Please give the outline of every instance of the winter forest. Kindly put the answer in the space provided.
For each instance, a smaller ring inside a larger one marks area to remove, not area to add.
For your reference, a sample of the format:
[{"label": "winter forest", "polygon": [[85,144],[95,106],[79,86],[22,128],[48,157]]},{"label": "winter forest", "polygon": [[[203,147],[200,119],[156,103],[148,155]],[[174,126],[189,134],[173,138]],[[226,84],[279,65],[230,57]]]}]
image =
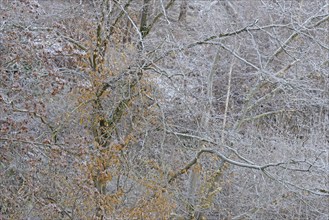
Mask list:
[{"label": "winter forest", "polygon": [[282,220],[329,220],[329,0],[0,0],[0,220],[50,220],[54,219],[75,220],[153,220]]}]

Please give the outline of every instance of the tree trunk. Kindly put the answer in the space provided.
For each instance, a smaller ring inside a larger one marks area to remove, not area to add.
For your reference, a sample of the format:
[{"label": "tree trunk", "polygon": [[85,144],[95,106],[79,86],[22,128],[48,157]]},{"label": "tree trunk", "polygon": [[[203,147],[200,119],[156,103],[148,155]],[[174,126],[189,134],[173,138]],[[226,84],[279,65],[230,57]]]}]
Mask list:
[{"label": "tree trunk", "polygon": [[143,5],[142,13],[141,16],[140,31],[142,35],[142,37],[146,36],[148,31],[147,22],[149,6],[150,0],[144,0]]},{"label": "tree trunk", "polygon": [[187,13],[187,9],[188,3],[187,5],[187,0],[182,0],[180,7],[180,12],[179,16],[178,21],[184,22],[186,21]]}]

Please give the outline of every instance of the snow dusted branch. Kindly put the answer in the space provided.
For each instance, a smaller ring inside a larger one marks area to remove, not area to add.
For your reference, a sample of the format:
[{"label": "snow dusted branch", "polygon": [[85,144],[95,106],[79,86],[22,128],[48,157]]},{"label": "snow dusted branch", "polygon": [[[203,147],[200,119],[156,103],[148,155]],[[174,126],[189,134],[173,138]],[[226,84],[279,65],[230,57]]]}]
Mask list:
[{"label": "snow dusted branch", "polygon": [[[300,172],[312,172],[310,170],[320,155],[311,163],[304,160],[294,160],[292,159],[288,161],[284,162],[285,161],[279,162],[269,163],[262,165],[258,165],[246,159],[242,156],[238,154],[236,150],[227,146],[224,146],[234,152],[238,157],[245,162],[240,162],[229,158],[222,153],[216,150],[209,148],[203,148],[196,153],[195,157],[190,160],[186,165],[175,173],[169,178],[168,183],[171,183],[180,176],[188,172],[198,161],[202,155],[207,153],[215,155],[219,158],[224,162],[240,167],[251,169],[258,170],[265,174],[269,178],[278,182],[286,186],[291,186],[297,189],[307,191],[307,192],[322,196],[329,196],[329,192],[325,190],[313,190],[302,187],[290,182],[280,179],[272,174],[268,171],[269,168],[278,167],[284,169]],[[201,141],[215,145],[220,145],[220,144],[208,139],[193,135],[175,132],[168,132],[175,135],[187,137],[197,139]],[[289,165],[299,165],[301,164],[306,164],[309,166],[305,169],[301,168],[290,168]]]}]

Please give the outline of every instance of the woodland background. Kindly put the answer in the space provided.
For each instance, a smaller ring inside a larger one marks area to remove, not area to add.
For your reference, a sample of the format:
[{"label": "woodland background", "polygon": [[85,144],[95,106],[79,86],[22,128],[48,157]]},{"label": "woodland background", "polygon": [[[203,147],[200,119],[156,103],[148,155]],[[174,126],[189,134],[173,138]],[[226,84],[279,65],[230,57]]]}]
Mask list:
[{"label": "woodland background", "polygon": [[313,219],[326,220],[329,216],[329,0],[323,0],[77,0],[0,0],[0,219],[202,219]]}]

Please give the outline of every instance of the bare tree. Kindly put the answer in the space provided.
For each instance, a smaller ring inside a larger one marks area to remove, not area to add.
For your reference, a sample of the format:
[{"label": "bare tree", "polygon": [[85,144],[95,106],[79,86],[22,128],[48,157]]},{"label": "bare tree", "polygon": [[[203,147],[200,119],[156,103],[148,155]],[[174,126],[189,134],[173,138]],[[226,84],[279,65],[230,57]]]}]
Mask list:
[{"label": "bare tree", "polygon": [[329,215],[328,204],[329,200],[328,177],[329,172],[328,109],[328,39],[329,5],[326,0],[308,1],[223,1],[127,0],[59,1],[31,1],[1,1],[0,6],[3,16],[0,26],[0,104],[0,219],[249,219],[327,219]]}]

